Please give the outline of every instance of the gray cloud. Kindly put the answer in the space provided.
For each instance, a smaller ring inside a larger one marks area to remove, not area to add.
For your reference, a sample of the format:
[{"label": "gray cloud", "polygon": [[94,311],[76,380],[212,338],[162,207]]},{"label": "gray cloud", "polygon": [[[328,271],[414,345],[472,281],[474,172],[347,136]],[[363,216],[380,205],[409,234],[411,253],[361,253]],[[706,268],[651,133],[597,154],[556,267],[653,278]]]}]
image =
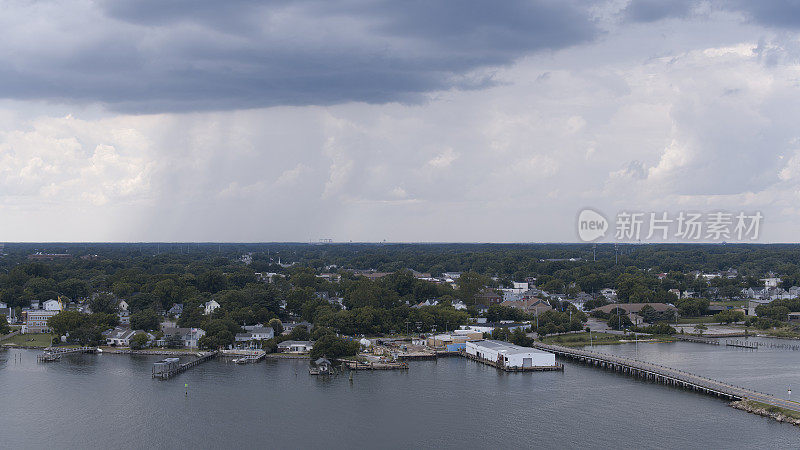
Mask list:
[{"label": "gray cloud", "polygon": [[683,17],[687,16],[696,2],[696,0],[678,0],[674,1],[654,0],[632,0],[623,11],[626,18],[635,22],[652,22],[666,18]]},{"label": "gray cloud", "polygon": [[693,9],[705,6],[709,7],[713,10],[720,10],[738,12],[744,15],[746,19],[763,26],[779,28],[794,29],[800,27],[800,3],[796,0],[767,0],[763,1],[743,0],[674,0],[670,1],[660,0],[631,0],[623,11],[623,15],[628,21],[647,23],[669,18],[683,18],[689,16]]},{"label": "gray cloud", "polygon": [[[0,98],[104,103],[112,109],[127,112],[151,112],[236,109],[283,105],[326,105],[355,101],[373,103],[418,101],[422,93],[453,88],[472,89],[492,85],[491,78],[480,70],[509,63],[531,52],[559,49],[590,40],[599,32],[586,11],[573,2],[549,0],[492,2],[476,0],[455,3],[436,0],[402,2],[328,1],[187,1],[122,0],[92,4],[84,10],[69,11],[69,7],[50,2],[39,9],[45,32],[11,26],[0,50],[0,56],[6,63],[0,70]],[[21,6],[19,14],[29,13]]]}]

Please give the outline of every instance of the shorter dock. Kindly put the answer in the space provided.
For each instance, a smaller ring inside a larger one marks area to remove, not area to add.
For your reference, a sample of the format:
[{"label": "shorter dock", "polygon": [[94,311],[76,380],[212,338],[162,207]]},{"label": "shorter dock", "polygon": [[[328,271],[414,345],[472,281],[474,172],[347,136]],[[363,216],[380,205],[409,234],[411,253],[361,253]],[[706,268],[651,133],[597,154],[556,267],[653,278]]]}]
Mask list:
[{"label": "shorter dock", "polygon": [[259,351],[254,353],[245,355],[238,358],[233,359],[233,362],[237,364],[241,364],[256,363],[264,359],[266,355],[266,351]]},{"label": "shorter dock", "polygon": [[152,378],[158,378],[163,380],[171,378],[191,368],[208,361],[217,356],[218,352],[215,351],[201,354],[198,358],[183,364],[178,364],[178,358],[168,358],[154,364],[152,374]]},{"label": "shorter dock", "polygon": [[45,352],[37,356],[37,361],[42,362],[50,362],[60,360],[63,355],[82,353],[95,353],[98,349],[95,347],[85,347],[67,348],[49,347],[43,350]]},{"label": "shorter dock", "polygon": [[460,352],[460,354],[474,361],[488,365],[507,372],[525,372],[548,371],[564,371],[564,365],[557,363],[553,366],[535,366],[525,367],[507,366],[499,364],[498,362],[479,357],[465,352]]}]

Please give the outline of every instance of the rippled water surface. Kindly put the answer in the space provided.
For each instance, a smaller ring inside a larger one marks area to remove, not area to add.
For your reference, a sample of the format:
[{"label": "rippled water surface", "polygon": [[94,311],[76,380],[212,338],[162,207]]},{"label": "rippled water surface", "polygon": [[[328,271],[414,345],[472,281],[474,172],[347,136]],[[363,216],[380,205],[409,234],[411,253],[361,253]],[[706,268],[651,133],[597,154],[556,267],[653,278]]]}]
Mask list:
[{"label": "rippled water surface", "polygon": [[[352,384],[346,375],[323,380],[307,375],[308,361],[270,361],[242,366],[215,359],[165,382],[151,379],[151,364],[160,357],[117,355],[73,355],[54,363],[37,364],[35,350],[0,350],[0,403],[4,417],[0,422],[0,448],[238,448],[249,446],[260,448],[395,448],[408,447],[465,448],[506,447],[564,448],[621,446],[644,448],[799,448],[800,429],[729,408],[725,401],[568,362],[564,372],[507,373],[458,357],[411,363],[408,371],[356,372]],[[760,350],[752,351],[688,343],[595,346],[595,350],[648,360],[786,397],[786,387],[796,383],[795,395],[800,397],[800,352]]]}]

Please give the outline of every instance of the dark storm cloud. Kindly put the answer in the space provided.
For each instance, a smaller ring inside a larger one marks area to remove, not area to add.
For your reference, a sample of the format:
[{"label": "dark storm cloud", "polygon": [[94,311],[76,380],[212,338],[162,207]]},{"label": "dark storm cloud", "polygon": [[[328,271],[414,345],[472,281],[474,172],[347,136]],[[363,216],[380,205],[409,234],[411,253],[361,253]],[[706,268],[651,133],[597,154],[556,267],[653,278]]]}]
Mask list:
[{"label": "dark storm cloud", "polygon": [[[353,101],[376,103],[415,100],[428,91],[455,88],[478,88],[492,83],[474,71],[509,63],[532,52],[559,49],[593,39],[599,31],[579,3],[561,0],[503,1],[475,0],[454,2],[438,0],[394,1],[289,1],[122,0],[97,3],[76,26],[67,7],[51,3],[46,32],[36,36],[22,29],[23,37],[0,43],[0,56],[7,64],[0,69],[0,97],[105,103],[112,109],[133,112],[212,110],[288,105],[332,104]],[[14,46],[30,38],[24,49]],[[52,47],[62,50],[53,56]]]}]

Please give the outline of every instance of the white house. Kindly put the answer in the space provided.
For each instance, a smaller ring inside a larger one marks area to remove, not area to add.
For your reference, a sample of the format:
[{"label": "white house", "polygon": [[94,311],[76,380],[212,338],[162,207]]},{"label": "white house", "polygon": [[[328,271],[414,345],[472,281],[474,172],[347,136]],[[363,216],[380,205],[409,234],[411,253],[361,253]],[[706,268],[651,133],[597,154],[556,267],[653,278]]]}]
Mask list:
[{"label": "white house", "polygon": [[51,299],[46,301],[42,304],[42,309],[46,310],[47,311],[62,311],[63,307],[60,301]]},{"label": "white house", "polygon": [[466,310],[467,308],[467,306],[463,301],[459,300],[454,302],[453,301],[452,306],[457,310]]},{"label": "white house", "polygon": [[204,314],[207,315],[211,314],[212,312],[220,307],[220,304],[214,300],[210,300],[204,304]]},{"label": "white house", "polygon": [[176,336],[180,338],[184,347],[191,348],[197,348],[199,340],[206,334],[205,331],[199,328],[165,328],[162,329],[164,336],[156,343],[161,346],[166,345],[169,338]]},{"label": "white house", "polygon": [[304,353],[310,352],[313,348],[313,342],[309,341],[301,341],[287,340],[279,343],[277,347],[279,352],[283,352]]},{"label": "white house", "polygon": [[122,311],[128,311],[129,307],[129,305],[124,299],[120,299],[117,305],[119,310]]},{"label": "white house", "polygon": [[780,284],[781,280],[780,278],[774,277],[768,277],[760,280],[764,282],[764,286],[768,288],[776,287]]},{"label": "white house", "polygon": [[274,329],[271,327],[265,327],[259,324],[260,325],[248,326],[243,327],[248,334],[250,335],[252,340],[266,340],[274,338]]},{"label": "white house", "polygon": [[155,338],[152,334],[139,330],[131,330],[127,328],[117,327],[103,333],[106,339],[106,344],[110,346],[119,346],[126,347],[130,346],[130,341],[136,334],[145,334],[148,338],[148,342],[154,340]]},{"label": "white house", "polygon": [[505,367],[518,367],[522,368],[539,367],[553,367],[556,363],[554,354],[527,347],[523,347],[500,341],[491,340],[466,341],[466,353],[485,360],[496,362]]}]

